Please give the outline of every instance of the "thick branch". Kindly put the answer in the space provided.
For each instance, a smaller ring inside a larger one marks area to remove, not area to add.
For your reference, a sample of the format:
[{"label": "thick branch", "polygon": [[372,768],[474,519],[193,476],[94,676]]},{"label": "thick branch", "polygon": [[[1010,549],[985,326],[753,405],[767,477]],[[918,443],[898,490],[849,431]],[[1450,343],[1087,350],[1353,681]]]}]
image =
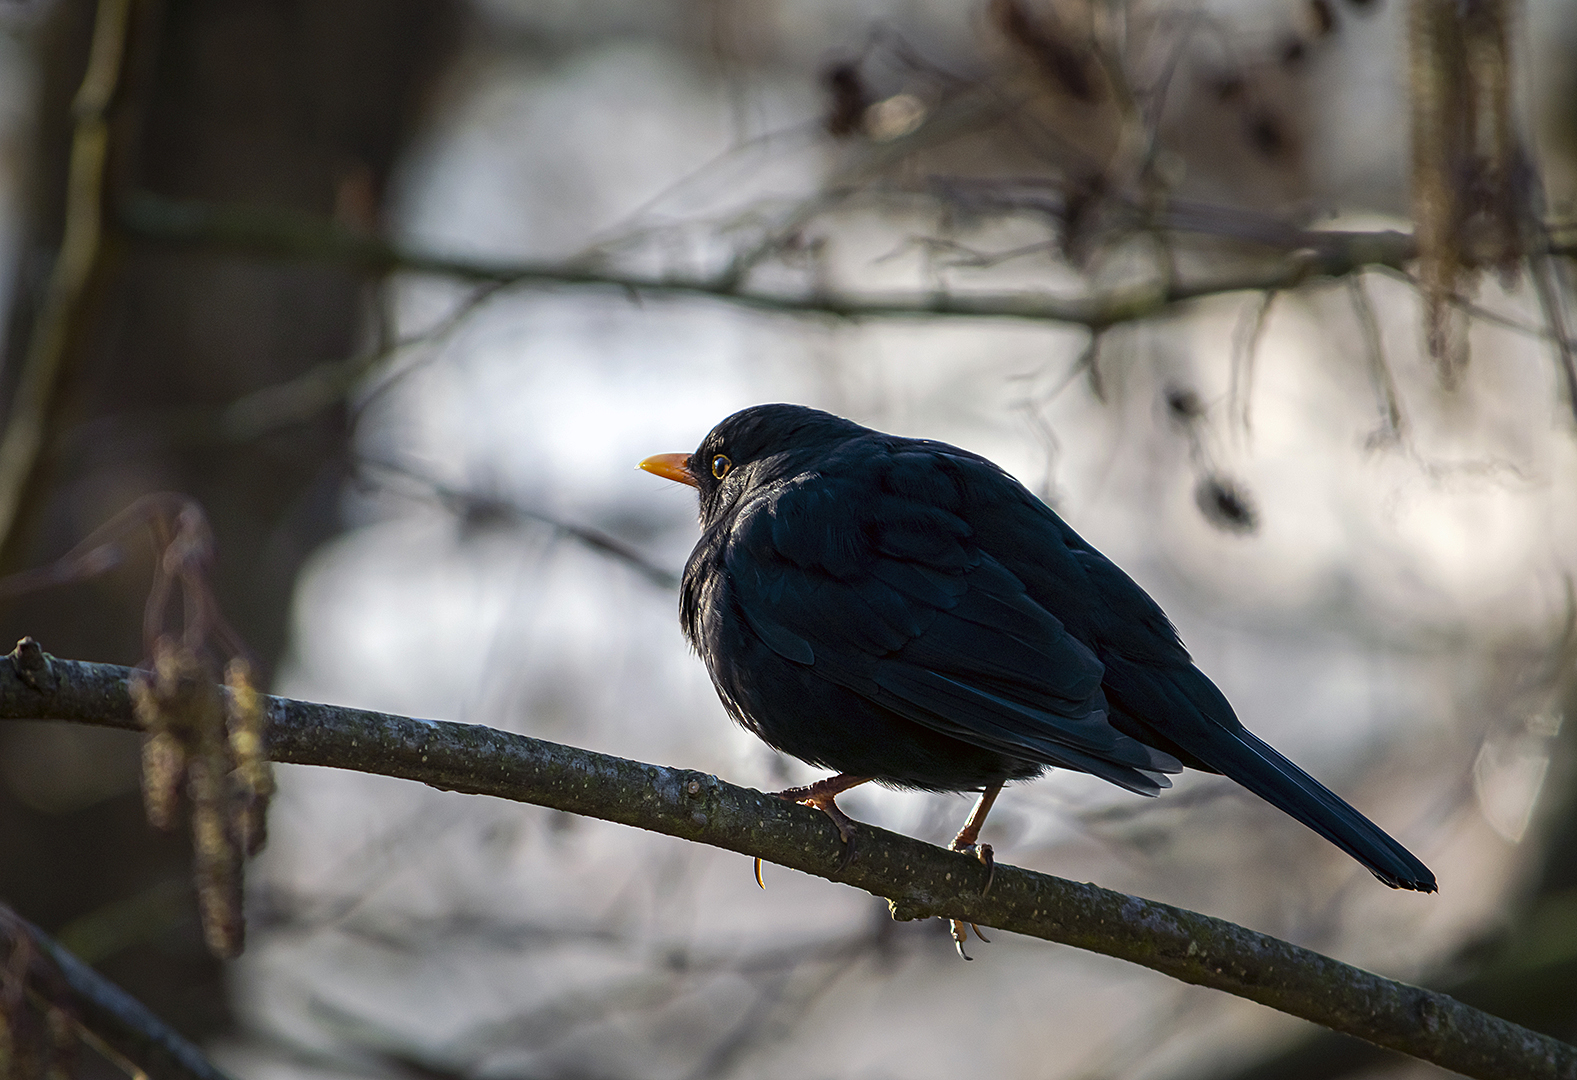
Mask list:
[{"label": "thick branch", "polygon": [[1031,292],[955,294],[919,291],[894,295],[806,294],[767,292],[751,288],[729,273],[714,277],[630,275],[569,262],[499,262],[449,257],[412,251],[328,220],[276,210],[173,201],[144,193],[126,201],[120,209],[119,224],[134,236],[148,240],[277,257],[336,262],[378,273],[404,270],[479,281],[623,291],[630,294],[702,296],[767,312],[852,318],[984,317],[1056,322],[1099,329],[1155,316],[1188,301],[1224,293],[1291,289],[1314,278],[1339,277],[1370,265],[1401,269],[1417,252],[1411,235],[1392,231],[1365,233],[1294,231],[1296,243],[1280,258],[1261,269],[1207,281],[1142,287],[1103,296],[1060,298]]},{"label": "thick branch", "polygon": [[[1289,943],[1195,912],[1000,864],[988,895],[980,896],[987,872],[976,859],[868,826],[860,826],[858,856],[840,873],[842,842],[826,816],[708,775],[617,758],[480,726],[424,720],[281,698],[267,699],[269,752],[278,761],[342,768],[415,780],[443,789],[527,802],[642,828],[751,855],[888,897],[895,918],[953,917],[1118,957],[1188,982],[1225,991],[1474,1077],[1500,1080],[1577,1079],[1577,1049],[1462,1004],[1443,994],[1389,980]],[[52,719],[135,729],[125,667],[47,659],[22,668],[15,652],[0,662],[0,719]]]}]

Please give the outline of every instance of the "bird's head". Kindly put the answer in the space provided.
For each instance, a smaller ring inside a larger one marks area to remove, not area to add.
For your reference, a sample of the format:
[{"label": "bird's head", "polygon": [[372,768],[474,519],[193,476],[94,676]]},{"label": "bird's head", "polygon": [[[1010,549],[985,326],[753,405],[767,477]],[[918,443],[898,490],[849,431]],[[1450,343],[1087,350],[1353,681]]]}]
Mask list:
[{"label": "bird's head", "polygon": [[771,404],[750,407],[725,418],[707,434],[694,452],[655,455],[640,462],[639,468],[698,489],[702,525],[711,525],[749,491],[808,470],[839,444],[870,432],[865,427],[822,411],[792,404]]}]

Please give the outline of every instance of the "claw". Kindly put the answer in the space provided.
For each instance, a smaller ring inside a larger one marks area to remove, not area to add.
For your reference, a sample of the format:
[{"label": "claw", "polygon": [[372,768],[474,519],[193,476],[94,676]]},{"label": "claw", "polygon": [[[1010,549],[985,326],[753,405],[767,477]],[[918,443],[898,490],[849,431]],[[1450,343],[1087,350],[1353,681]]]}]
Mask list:
[{"label": "claw", "polygon": [[964,945],[969,934],[965,928],[966,924],[959,920],[949,919],[949,923],[951,936],[960,957],[966,961],[973,961],[971,957],[965,952]]},{"label": "claw", "polygon": [[994,880],[994,853],[991,844],[981,844],[975,847],[974,853],[977,859],[984,864],[987,869],[987,879],[980,891],[980,896],[985,897],[989,891]]},{"label": "claw", "polygon": [[755,857],[753,867],[755,880],[759,887],[764,891],[765,887],[763,876],[763,865],[761,857]]},{"label": "claw", "polygon": [[853,862],[856,852],[856,845],[852,834],[844,836],[844,852],[839,864],[838,873],[842,874]]},{"label": "claw", "polygon": [[965,952],[964,945],[968,938],[968,932],[965,928],[973,931],[975,935],[982,943],[991,944],[990,939],[986,938],[975,923],[954,919],[948,919],[950,933],[960,957],[967,961],[972,961],[972,957]]}]

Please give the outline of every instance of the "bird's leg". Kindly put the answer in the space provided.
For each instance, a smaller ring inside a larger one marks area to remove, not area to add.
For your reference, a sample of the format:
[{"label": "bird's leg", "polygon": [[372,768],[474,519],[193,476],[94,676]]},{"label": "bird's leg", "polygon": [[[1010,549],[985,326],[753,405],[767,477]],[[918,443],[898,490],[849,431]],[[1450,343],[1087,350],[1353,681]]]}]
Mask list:
[{"label": "bird's leg", "polygon": [[[984,896],[989,890],[994,877],[994,856],[991,844],[978,844],[978,838],[986,818],[1002,789],[1002,784],[998,783],[987,787],[983,790],[963,828],[959,832],[950,845],[952,851],[972,854],[987,867],[987,879],[979,895]],[[949,920],[951,934],[960,955],[966,960],[973,959],[964,952],[964,944],[967,940],[966,924],[959,920]],[[968,924],[983,943],[990,943],[974,924]]]},{"label": "bird's leg", "polygon": [[989,813],[1003,787],[1000,782],[983,790],[964,826],[955,837],[950,846],[953,851],[972,854],[988,868],[987,880],[981,891],[983,897],[989,890],[994,872],[993,852],[990,845],[977,843],[980,832]]},{"label": "bird's leg", "polygon": [[836,796],[853,787],[871,781],[872,777],[840,774],[811,784],[787,789],[774,793],[776,797],[821,810],[832,820],[845,844],[845,852],[839,870],[845,869],[852,860],[855,848],[852,840],[855,823],[835,803]]}]

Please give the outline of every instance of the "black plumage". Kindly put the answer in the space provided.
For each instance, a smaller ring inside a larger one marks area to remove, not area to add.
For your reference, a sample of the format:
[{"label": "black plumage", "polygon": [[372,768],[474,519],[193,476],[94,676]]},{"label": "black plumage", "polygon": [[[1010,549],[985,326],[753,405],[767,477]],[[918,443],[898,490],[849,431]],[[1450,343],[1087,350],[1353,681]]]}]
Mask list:
[{"label": "black plumage", "polygon": [[1245,729],[1218,688],[1194,665],[1168,618],[1143,590],[1013,478],[981,456],[941,443],[886,435],[823,412],[790,404],[746,408],[716,425],[693,454],[649,458],[642,467],[698,487],[703,533],[684,571],[680,619],[731,715],[773,747],[842,775],[787,794],[826,809],[844,829],[847,822],[832,802],[838,791],[869,779],[900,788],[987,793],[955,847],[971,847],[991,800],[1004,781],[1032,778],[1052,766],[1088,772],[1139,794],[1154,795],[1184,766],[1224,774],[1327,838],[1393,887],[1433,892],[1437,884],[1427,867],[1372,822]]}]

